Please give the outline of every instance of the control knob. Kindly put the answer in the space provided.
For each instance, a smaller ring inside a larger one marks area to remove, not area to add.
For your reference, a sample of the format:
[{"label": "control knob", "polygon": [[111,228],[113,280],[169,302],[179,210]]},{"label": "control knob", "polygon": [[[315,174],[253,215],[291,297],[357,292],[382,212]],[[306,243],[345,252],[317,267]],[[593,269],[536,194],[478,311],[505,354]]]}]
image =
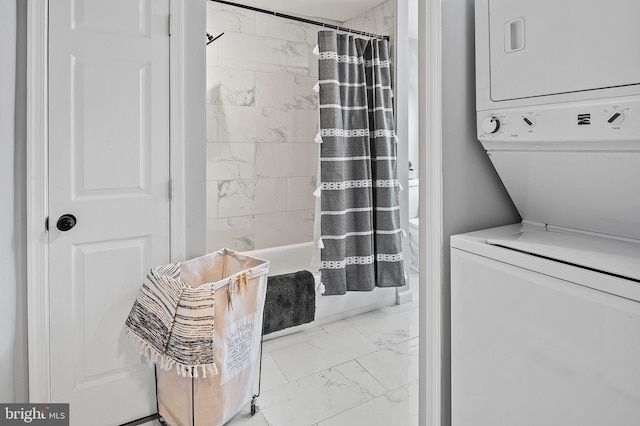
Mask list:
[{"label": "control knob", "polygon": [[621,123],[624,119],[624,113],[621,111],[614,111],[609,117],[607,121],[609,124],[613,125],[617,125]]},{"label": "control knob", "polygon": [[500,123],[499,119],[493,116],[486,116],[482,121],[482,130],[487,134],[496,133],[500,128]]},{"label": "control knob", "polygon": [[536,125],[536,121],[534,117],[530,116],[526,116],[524,117],[523,118],[523,122],[530,128],[535,126]]}]

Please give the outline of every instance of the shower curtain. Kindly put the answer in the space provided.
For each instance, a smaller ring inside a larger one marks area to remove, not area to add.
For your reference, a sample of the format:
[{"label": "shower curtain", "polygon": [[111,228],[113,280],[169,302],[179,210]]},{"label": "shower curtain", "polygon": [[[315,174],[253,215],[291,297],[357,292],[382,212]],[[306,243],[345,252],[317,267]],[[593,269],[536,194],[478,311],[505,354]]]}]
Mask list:
[{"label": "shower curtain", "polygon": [[367,40],[331,31],[320,31],[318,35],[319,59],[319,97],[321,146],[320,151],[320,266],[325,295],[337,295],[352,291],[370,291],[377,287],[396,287],[405,285],[398,196],[399,186],[397,176],[395,135],[393,117],[391,78],[388,41],[375,39]]}]

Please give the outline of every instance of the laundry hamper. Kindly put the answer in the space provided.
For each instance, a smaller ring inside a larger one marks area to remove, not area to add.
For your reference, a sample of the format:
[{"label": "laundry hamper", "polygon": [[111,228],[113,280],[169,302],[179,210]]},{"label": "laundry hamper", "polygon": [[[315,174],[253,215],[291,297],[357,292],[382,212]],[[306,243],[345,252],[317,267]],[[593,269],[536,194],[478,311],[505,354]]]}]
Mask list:
[{"label": "laundry hamper", "polygon": [[[256,391],[259,395],[262,325],[269,262],[227,249],[223,249],[214,253],[187,261],[161,267],[151,271],[127,321],[126,330],[142,352],[156,362],[156,385],[158,409],[161,423],[173,426],[216,426],[224,424],[251,401],[254,414]],[[162,332],[148,340],[139,336],[155,322]],[[144,304],[152,305],[145,310],[157,313],[149,314],[143,311]]]}]

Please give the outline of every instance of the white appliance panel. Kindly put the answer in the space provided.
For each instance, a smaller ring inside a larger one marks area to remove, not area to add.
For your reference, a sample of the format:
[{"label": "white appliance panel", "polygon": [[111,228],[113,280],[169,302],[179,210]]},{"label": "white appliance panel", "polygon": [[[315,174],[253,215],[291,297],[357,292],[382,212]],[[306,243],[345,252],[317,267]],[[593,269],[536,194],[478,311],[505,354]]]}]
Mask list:
[{"label": "white appliance panel", "polygon": [[489,0],[489,26],[491,97],[492,101],[501,101],[640,84],[640,50],[637,45],[640,35],[640,3],[636,0],[590,1],[578,0],[539,0],[533,1]]},{"label": "white appliance panel", "polygon": [[451,316],[452,342],[452,426],[493,426],[498,425],[521,426],[600,426],[605,425],[636,426],[640,417],[640,369],[637,362],[640,357],[640,340],[631,336],[640,336],[640,303],[506,263],[500,262],[453,247],[451,255],[452,270],[451,283],[452,309]]},{"label": "white appliance panel", "polygon": [[640,239],[640,151],[618,151],[610,152],[588,151],[577,152],[565,151],[501,151],[489,151],[490,158],[501,179],[523,219],[544,224],[630,238]]},{"label": "white appliance panel", "polygon": [[631,242],[599,237],[592,235],[586,235],[563,233],[556,231],[529,229],[524,228],[520,231],[507,235],[487,239],[487,244],[493,245],[578,266],[584,268],[599,271],[611,275],[623,277],[640,282],[640,244]]},{"label": "white appliance panel", "polygon": [[[605,149],[620,149],[613,142],[636,141],[635,149],[640,151],[640,96],[627,96],[625,97],[573,102],[481,111],[477,112],[477,136],[486,149],[517,149],[526,144],[526,148],[532,148],[531,142],[542,142],[546,144],[534,148],[555,149],[576,147],[583,150],[586,146],[579,146],[576,142],[588,142],[592,148]],[[493,127],[485,129],[488,120],[493,120],[494,127],[497,119],[498,129],[492,133]],[[496,145],[495,142],[506,142],[511,144]]]}]

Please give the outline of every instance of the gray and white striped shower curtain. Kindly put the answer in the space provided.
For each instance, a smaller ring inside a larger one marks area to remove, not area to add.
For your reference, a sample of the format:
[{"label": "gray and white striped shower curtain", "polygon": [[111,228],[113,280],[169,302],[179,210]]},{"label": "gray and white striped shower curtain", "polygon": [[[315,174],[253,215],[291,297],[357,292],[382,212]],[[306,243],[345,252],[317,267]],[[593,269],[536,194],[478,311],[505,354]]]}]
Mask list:
[{"label": "gray and white striped shower curtain", "polygon": [[321,273],[326,295],[344,294],[348,291],[369,291],[377,287],[397,287],[405,284],[402,249],[396,156],[396,141],[393,117],[391,78],[388,41],[375,39],[367,40],[330,31],[320,31],[318,35],[319,57],[319,94],[321,149],[320,160],[320,183],[321,205],[320,219]]}]

